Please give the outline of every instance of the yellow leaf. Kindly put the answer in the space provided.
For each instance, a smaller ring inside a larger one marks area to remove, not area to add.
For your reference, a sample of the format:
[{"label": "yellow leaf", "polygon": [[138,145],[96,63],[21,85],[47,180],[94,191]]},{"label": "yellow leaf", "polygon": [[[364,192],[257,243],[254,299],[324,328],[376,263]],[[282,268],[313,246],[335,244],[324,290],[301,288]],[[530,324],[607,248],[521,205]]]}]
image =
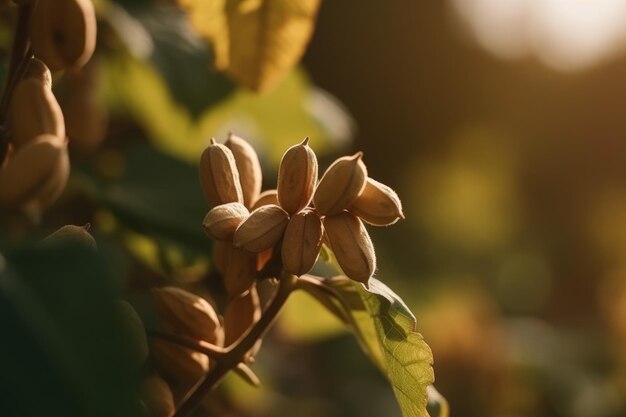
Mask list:
[{"label": "yellow leaf", "polygon": [[265,91],[276,85],[299,61],[312,35],[320,0],[179,0],[180,4],[188,11],[193,26],[213,45],[216,67],[224,71],[233,79],[244,86],[256,91]]}]

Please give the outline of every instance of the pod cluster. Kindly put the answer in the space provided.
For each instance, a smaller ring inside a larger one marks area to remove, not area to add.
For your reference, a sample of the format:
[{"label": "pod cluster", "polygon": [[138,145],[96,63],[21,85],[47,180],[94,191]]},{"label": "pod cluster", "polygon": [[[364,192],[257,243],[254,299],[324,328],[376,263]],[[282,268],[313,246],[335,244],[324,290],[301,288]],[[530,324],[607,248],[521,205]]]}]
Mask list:
[{"label": "pod cluster", "polygon": [[[226,290],[232,295],[244,294],[255,281],[257,271],[263,268],[268,259],[279,257],[284,272],[298,276],[308,273],[318,259],[323,242],[331,249],[344,273],[349,277],[366,285],[376,269],[376,261],[374,248],[364,223],[376,226],[385,226],[393,224],[403,217],[401,202],[393,190],[369,177],[360,152],[354,155],[338,158],[324,173],[318,182],[318,159],[309,145],[309,138],[291,147],[284,153],[280,163],[276,189],[261,193],[261,171],[256,154],[249,145],[235,149],[230,144],[235,136],[231,136],[224,146],[213,141],[201,156],[200,175],[204,193],[212,208],[206,215],[203,224],[206,233],[216,239],[215,266],[223,274]],[[238,143],[245,143],[242,138],[237,138]]]},{"label": "pod cluster", "polygon": [[[52,89],[52,71],[65,70],[76,71],[90,60],[95,47],[96,37],[96,16],[91,0],[31,0],[29,20],[28,40],[33,53],[24,57],[15,74],[7,82],[13,86],[4,127],[5,139],[8,143],[8,150],[0,165],[0,207],[8,209],[41,211],[53,203],[64,189],[69,175],[70,167],[67,146],[67,137],[72,135],[69,130],[75,130],[76,123],[68,123]],[[84,107],[84,99],[82,103],[73,103],[72,107]]]}]

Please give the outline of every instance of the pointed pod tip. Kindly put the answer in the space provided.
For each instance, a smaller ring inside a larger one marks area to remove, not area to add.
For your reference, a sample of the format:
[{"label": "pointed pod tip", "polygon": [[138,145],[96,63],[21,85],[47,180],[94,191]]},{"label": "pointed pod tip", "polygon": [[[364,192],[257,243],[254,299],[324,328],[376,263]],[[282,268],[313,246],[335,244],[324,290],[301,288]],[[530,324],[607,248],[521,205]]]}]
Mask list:
[{"label": "pointed pod tip", "polygon": [[362,159],[364,154],[363,153],[362,151],[358,151],[358,152],[353,155],[352,154],[352,159],[356,161],[360,160]]},{"label": "pointed pod tip", "polygon": [[310,140],[311,139],[307,136],[302,142],[301,145],[306,146],[308,146],[308,144]]},{"label": "pointed pod tip", "polygon": [[217,143],[215,138],[213,136],[210,140],[210,145],[216,145]]}]

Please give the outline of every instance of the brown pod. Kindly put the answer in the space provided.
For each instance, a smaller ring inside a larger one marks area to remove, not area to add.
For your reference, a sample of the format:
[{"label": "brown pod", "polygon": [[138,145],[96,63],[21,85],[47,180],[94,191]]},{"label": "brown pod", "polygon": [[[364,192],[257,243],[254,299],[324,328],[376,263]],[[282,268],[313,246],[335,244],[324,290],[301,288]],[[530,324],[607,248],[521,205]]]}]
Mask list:
[{"label": "brown pod", "polygon": [[[224,314],[225,346],[229,346],[240,338],[254,323],[258,322],[261,316],[261,307],[257,287],[253,285],[247,293],[241,296],[232,297],[227,304]],[[247,358],[253,357],[257,353],[260,348],[261,340],[259,339],[248,353]]]},{"label": "brown pod", "polygon": [[69,176],[69,161],[66,145],[58,145],[58,138],[48,135],[40,135],[34,141],[15,151],[5,167],[0,173],[0,205],[16,209],[34,205],[41,210],[56,200],[64,188]]},{"label": "brown pod", "polygon": [[[159,317],[162,331],[190,338],[196,340],[201,340],[218,345],[223,345],[224,334],[218,317],[214,309],[206,300],[191,293],[175,287],[166,287],[152,290],[156,312]],[[209,361],[207,356],[164,340],[152,340],[151,352],[158,370],[164,375],[186,385],[191,385],[208,371]]]},{"label": "brown pod", "polygon": [[363,152],[359,152],[354,155],[338,158],[326,171],[322,177],[318,185],[313,199],[315,207],[322,215],[333,215],[341,212],[352,204],[365,187],[367,175],[367,170],[362,160]]},{"label": "brown pod", "polygon": [[250,210],[252,211],[262,206],[271,204],[275,205],[279,205],[277,193],[277,190],[271,189],[262,192],[254,202]]},{"label": "brown pod", "polygon": [[243,203],[243,198],[239,175],[234,157],[231,151],[226,146],[216,143],[214,139],[211,139],[211,144],[202,152],[200,163],[200,178],[202,187],[206,198],[211,206],[234,202]]},{"label": "brown pod", "polygon": [[289,220],[289,216],[285,210],[278,206],[274,205],[267,205],[254,210],[250,215],[237,229],[234,235],[233,242],[236,247],[240,247],[250,252],[259,253],[273,247],[281,238]]},{"label": "brown pod", "polygon": [[94,7],[91,0],[38,0],[32,15],[30,27],[30,36],[35,56],[44,61],[51,71],[55,71],[71,67],[83,66],[91,57],[95,48],[97,25]]},{"label": "brown pod", "polygon": [[149,411],[151,416],[156,417],[169,417],[175,412],[175,405],[172,391],[168,385],[157,373],[150,375],[141,383],[140,395],[141,399],[145,404]]},{"label": "brown pod", "polygon": [[66,137],[63,113],[52,91],[37,78],[26,78],[19,82],[13,93],[10,110],[10,119],[13,132],[13,143],[18,149],[33,140],[38,135],[47,134],[55,136],[58,143],[64,143]]},{"label": "brown pod", "polygon": [[288,149],[283,156],[280,163],[277,185],[277,189],[278,199],[282,208],[290,214],[293,214],[301,210],[310,203],[314,191],[318,173],[318,165],[316,156],[312,149],[308,146],[309,138],[307,137],[302,143],[293,146]]},{"label": "brown pod", "polygon": [[363,283],[367,286],[369,279],[374,273],[376,266],[376,259],[373,245],[368,233],[360,219],[351,213],[344,211],[336,215],[324,217],[324,228],[332,250],[340,266],[344,272],[349,278]]},{"label": "brown pod", "polygon": [[42,61],[34,57],[30,59],[30,60],[24,76],[26,78],[33,78],[38,80],[47,87],[50,88],[52,87],[52,76],[50,71],[43,61]]},{"label": "brown pod", "polygon": [[234,247],[231,241],[215,241],[213,247],[213,260],[215,268],[220,274],[224,274],[226,270],[226,266],[228,265],[231,253]]},{"label": "brown pod", "polygon": [[256,255],[241,249],[235,247],[231,245],[227,257],[227,262],[225,266],[224,279],[224,284],[227,292],[231,297],[243,294],[249,290],[256,280]]},{"label": "brown pod", "polygon": [[323,230],[321,218],[316,211],[309,209],[304,210],[292,216],[286,228],[283,240],[282,249],[282,261],[284,269],[289,273],[299,276],[309,272],[315,263],[319,255],[321,249]]},{"label": "brown pod", "polygon": [[262,183],[262,172],[260,163],[257,155],[255,151],[249,143],[236,135],[230,134],[225,144],[232,152],[234,157],[239,174],[243,197],[243,202],[246,207],[250,208],[258,198],[261,191]]},{"label": "brown pod", "polygon": [[97,250],[97,245],[95,240],[92,235],[88,232],[89,224],[85,226],[67,225],[60,228],[42,240],[40,243],[45,246],[52,246],[67,243],[72,243],[80,245],[92,250]]},{"label": "brown pod", "polygon": [[394,224],[400,219],[404,219],[401,202],[397,194],[389,187],[368,177],[365,188],[349,208],[349,211],[361,218],[366,223],[377,226],[386,226]]},{"label": "brown pod", "polygon": [[203,227],[206,233],[218,240],[228,240],[232,239],[234,233],[237,228],[249,215],[249,211],[240,203],[234,202],[236,203],[227,203],[215,207],[208,212],[203,221]]}]

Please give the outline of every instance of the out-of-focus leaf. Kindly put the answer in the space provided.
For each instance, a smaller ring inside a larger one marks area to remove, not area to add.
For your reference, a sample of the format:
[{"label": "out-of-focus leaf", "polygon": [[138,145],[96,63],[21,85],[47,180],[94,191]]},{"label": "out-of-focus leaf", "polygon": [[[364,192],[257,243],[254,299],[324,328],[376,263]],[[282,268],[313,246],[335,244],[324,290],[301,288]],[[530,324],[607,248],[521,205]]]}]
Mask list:
[{"label": "out-of-focus leaf", "polygon": [[102,207],[109,209],[124,225],[134,231],[165,242],[174,242],[183,247],[194,249],[199,253],[205,253],[211,242],[204,234],[201,224],[208,207],[202,195],[197,168],[146,145],[133,145],[124,153],[116,156],[122,159],[116,162],[120,167],[120,172],[112,178],[90,167],[81,166],[83,176],[92,180],[92,187],[87,187]]},{"label": "out-of-focus leaf", "polygon": [[360,344],[371,359],[389,380],[405,417],[429,417],[426,407],[428,397],[427,388],[434,381],[432,352],[423,339],[422,335],[416,332],[416,322],[415,318],[402,299],[384,284],[373,277],[369,282],[369,290],[345,277],[336,277],[322,282],[335,290],[340,297],[341,305],[352,317],[352,324]]},{"label": "out-of-focus leaf", "polygon": [[217,68],[225,71],[231,77],[242,85],[255,91],[267,91],[276,85],[299,61],[312,35],[320,0],[302,0],[298,1],[286,0],[179,0],[180,4],[190,12],[190,19],[199,32],[205,36],[213,46],[216,57],[215,63]]},{"label": "out-of-focus leaf", "polygon": [[288,301],[284,307],[278,323],[282,332],[292,339],[308,342],[317,341],[334,336],[344,331],[345,327],[335,316],[318,303],[308,294],[300,292],[296,292],[290,296]]},{"label": "out-of-focus leaf", "polygon": [[6,261],[0,257],[0,329],[4,336],[0,348],[0,405],[3,415],[38,416],[140,416],[137,392],[140,364],[136,362],[123,339],[123,324],[115,314],[114,305],[116,289],[112,288],[106,261],[96,253],[79,245],[68,244],[52,248],[21,249],[12,251]]},{"label": "out-of-focus leaf", "polygon": [[[318,116],[311,103],[317,95],[303,71],[294,71],[271,93],[261,96],[243,90],[239,90],[194,119],[189,110],[175,101],[160,73],[148,63],[126,56],[116,56],[103,60],[103,71],[106,81],[107,98],[110,105],[127,111],[140,123],[160,149],[184,159],[196,163],[211,137],[225,138],[230,130],[252,142],[261,157],[268,157],[277,162],[286,148],[308,136],[312,138],[312,145],[316,151],[323,151],[336,136],[327,126],[318,120]],[[350,118],[345,114],[344,120]]]}]

